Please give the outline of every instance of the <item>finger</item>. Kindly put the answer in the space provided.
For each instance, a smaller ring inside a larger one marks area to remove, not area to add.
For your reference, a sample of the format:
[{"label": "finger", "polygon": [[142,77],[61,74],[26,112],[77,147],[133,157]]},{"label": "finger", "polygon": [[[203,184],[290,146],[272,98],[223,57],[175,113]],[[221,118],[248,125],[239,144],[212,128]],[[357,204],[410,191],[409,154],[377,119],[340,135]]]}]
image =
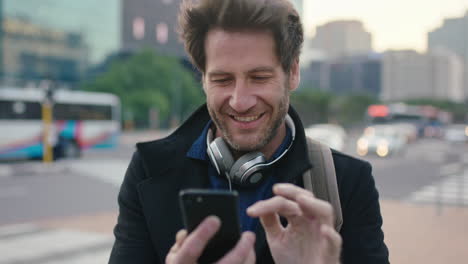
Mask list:
[{"label": "finger", "polygon": [[237,242],[236,246],[223,257],[217,264],[229,264],[246,263],[247,260],[251,261],[251,255],[254,247],[255,237],[254,233],[247,231],[242,234],[241,239]]},{"label": "finger", "polygon": [[312,220],[317,219],[321,222],[332,226],[334,221],[334,216],[333,207],[329,203],[313,197],[309,195],[300,195],[295,199],[298,205],[302,211],[305,216]]},{"label": "finger", "polygon": [[263,216],[268,214],[272,214],[276,213],[288,218],[289,217],[302,215],[302,211],[296,202],[288,200],[283,197],[279,196],[275,196],[275,197],[265,200],[260,201],[251,206],[247,209],[247,213],[252,217],[258,217]]},{"label": "finger", "polygon": [[171,248],[166,258],[166,263],[171,263],[173,258],[175,257],[176,253],[182,244],[185,239],[187,235],[187,231],[184,229],[181,230],[180,229],[176,235],[176,241],[172,247]]},{"label": "finger", "polygon": [[254,248],[253,247],[250,251],[246,261],[245,260],[245,264],[255,264],[256,262],[256,256]]},{"label": "finger", "polygon": [[267,236],[268,237],[272,239],[276,238],[279,235],[284,231],[284,227],[281,224],[278,214],[267,214],[260,217],[260,221],[264,229]]},{"label": "finger", "polygon": [[186,238],[188,233],[187,234],[187,230],[183,229],[181,231],[180,229],[176,235],[176,244],[181,245]]},{"label": "finger", "polygon": [[320,229],[321,234],[325,237],[326,243],[326,254],[331,258],[336,259],[334,258],[339,259],[342,245],[342,239],[338,232],[337,232],[330,226],[326,225],[322,225]]},{"label": "finger", "polygon": [[187,231],[184,229],[180,230],[179,230],[176,235],[176,240],[173,246],[171,247],[170,252],[172,253],[177,251],[180,247],[185,239],[187,235]]},{"label": "finger", "polygon": [[175,257],[176,263],[195,263],[202,253],[208,242],[214,235],[218,230],[221,224],[219,218],[215,216],[209,216],[200,223],[198,227],[187,236],[184,241],[180,248],[177,252],[177,256]]},{"label": "finger", "polygon": [[279,183],[281,184],[276,184],[273,186],[273,190],[274,194],[279,195],[286,198],[290,200],[296,200],[297,195],[305,195],[314,196],[313,193],[308,190],[305,189],[295,185],[288,183]]}]

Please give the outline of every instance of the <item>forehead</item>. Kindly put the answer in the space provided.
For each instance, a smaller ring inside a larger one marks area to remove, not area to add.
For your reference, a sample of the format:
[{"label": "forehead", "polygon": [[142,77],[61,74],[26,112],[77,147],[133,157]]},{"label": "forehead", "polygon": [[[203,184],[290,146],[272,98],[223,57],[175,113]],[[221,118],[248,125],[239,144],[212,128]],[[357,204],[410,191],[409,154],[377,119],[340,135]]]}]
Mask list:
[{"label": "forehead", "polygon": [[230,68],[239,68],[269,66],[275,66],[279,65],[279,60],[276,54],[276,47],[273,35],[270,31],[255,31],[251,30],[239,31],[228,31],[220,29],[212,29],[207,34],[205,41],[206,67],[206,72],[213,70],[226,70]]}]

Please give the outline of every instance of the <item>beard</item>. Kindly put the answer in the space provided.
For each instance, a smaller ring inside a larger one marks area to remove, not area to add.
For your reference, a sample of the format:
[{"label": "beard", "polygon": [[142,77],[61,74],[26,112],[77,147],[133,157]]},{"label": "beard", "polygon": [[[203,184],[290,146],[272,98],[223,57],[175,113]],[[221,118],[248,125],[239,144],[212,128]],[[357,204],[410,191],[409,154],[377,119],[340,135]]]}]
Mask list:
[{"label": "beard", "polygon": [[286,86],[285,92],[278,103],[278,108],[273,108],[273,112],[270,119],[266,127],[260,131],[256,131],[256,134],[251,136],[256,137],[251,140],[252,144],[242,144],[236,141],[233,134],[228,128],[226,123],[220,116],[221,114],[208,105],[208,110],[212,119],[215,124],[217,129],[221,132],[225,141],[234,153],[232,154],[239,154],[247,152],[258,151],[267,145],[274,137],[277,133],[279,128],[283,123],[288,110],[289,102],[289,90]]}]

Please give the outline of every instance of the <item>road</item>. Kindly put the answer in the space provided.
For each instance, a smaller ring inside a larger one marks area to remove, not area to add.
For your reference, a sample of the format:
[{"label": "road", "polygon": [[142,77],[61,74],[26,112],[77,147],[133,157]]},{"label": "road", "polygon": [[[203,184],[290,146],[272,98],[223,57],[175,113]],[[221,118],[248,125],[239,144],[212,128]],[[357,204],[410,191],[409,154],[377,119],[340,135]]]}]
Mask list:
[{"label": "road", "polygon": [[[111,233],[115,220],[117,208],[116,200],[120,184],[134,148],[134,142],[161,136],[165,133],[136,133],[123,136],[121,145],[115,150],[95,150],[86,152],[82,159],[59,161],[48,167],[37,161],[9,163],[0,163],[0,251],[2,255],[0,264],[29,263],[106,263],[113,240]],[[362,158],[372,163],[373,172],[382,200],[398,201],[413,204],[435,204],[441,208],[445,206],[468,206],[468,145],[452,145],[438,139],[422,139],[410,145],[404,154],[387,158],[369,157]],[[351,135],[344,152],[354,156],[355,135]],[[100,220],[104,224],[96,225]]]}]

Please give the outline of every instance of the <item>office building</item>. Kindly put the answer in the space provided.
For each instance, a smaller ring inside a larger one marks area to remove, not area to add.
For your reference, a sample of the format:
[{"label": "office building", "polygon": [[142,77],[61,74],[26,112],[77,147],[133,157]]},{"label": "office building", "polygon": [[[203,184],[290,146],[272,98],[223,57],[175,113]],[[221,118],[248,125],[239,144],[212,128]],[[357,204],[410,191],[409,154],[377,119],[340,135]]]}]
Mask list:
[{"label": "office building", "polygon": [[372,37],[370,33],[366,31],[363,25],[360,21],[352,20],[343,20],[341,21],[333,21],[317,27],[315,36],[312,38],[310,46],[308,48],[322,51],[330,58],[367,54],[372,52]]},{"label": "office building", "polygon": [[[463,73],[464,81],[464,94],[468,97],[468,10],[463,17],[455,18],[448,18],[444,20],[441,26],[428,33],[428,51],[431,51],[443,49],[450,51],[454,53],[460,57],[464,65],[464,75]],[[464,98],[468,99],[467,97]]]},{"label": "office building", "polygon": [[3,83],[11,85],[24,85],[31,82],[37,83],[44,79],[52,79],[56,81],[70,85],[75,85],[82,77],[88,64],[88,48],[81,34],[77,33],[59,31],[35,25],[28,21],[16,19],[7,18],[3,20],[3,41],[2,45],[3,51]]},{"label": "office building", "polygon": [[3,18],[17,18],[28,21],[34,25],[62,32],[72,32],[80,34],[83,40],[89,47],[89,61],[90,65],[99,63],[109,55],[115,52],[119,49],[120,21],[120,0],[102,0],[98,1],[92,0],[20,0],[3,0]]},{"label": "office building", "polygon": [[427,98],[428,99],[449,100],[457,102],[461,102],[465,96],[463,89],[462,77],[463,73],[463,65],[459,58],[455,55],[446,51],[436,51],[427,54],[423,54],[410,50],[403,51],[389,51],[384,53],[382,63],[382,88],[381,99],[384,101],[392,101]]},{"label": "office building", "polygon": [[121,31],[122,29],[121,40],[122,48],[124,52],[132,52],[146,48],[151,48],[163,54],[181,57],[185,56],[183,44],[180,40],[177,32],[178,24],[178,19],[177,17],[181,0],[122,0],[122,20]]},{"label": "office building", "polygon": [[[179,38],[177,31],[178,25],[178,16],[181,0],[122,0],[122,28],[121,41],[123,50],[131,52],[145,48],[152,48],[161,53],[181,57],[186,57],[183,45]],[[302,0],[290,0],[294,5],[302,17],[303,7]]]},{"label": "office building", "polygon": [[366,55],[361,55],[340,57],[332,59],[314,59],[307,68],[303,68],[301,79],[311,87],[338,94],[365,94],[378,97],[381,89],[381,56],[378,54],[371,53]]}]

